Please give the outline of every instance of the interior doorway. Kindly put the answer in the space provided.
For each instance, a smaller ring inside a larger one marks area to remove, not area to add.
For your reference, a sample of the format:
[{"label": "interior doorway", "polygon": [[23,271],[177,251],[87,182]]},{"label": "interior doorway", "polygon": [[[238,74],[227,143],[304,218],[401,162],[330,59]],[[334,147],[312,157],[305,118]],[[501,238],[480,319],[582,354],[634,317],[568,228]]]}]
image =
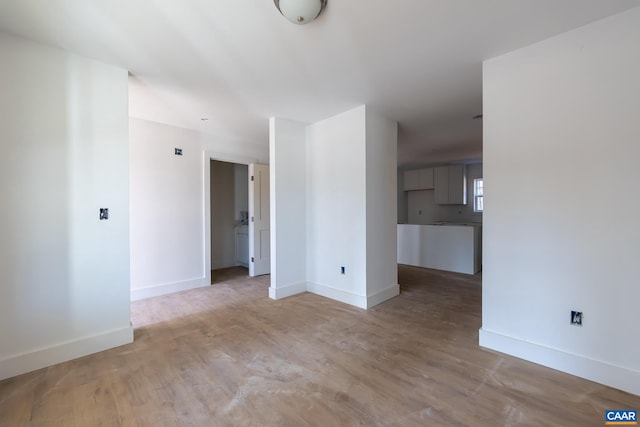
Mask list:
[{"label": "interior doorway", "polygon": [[248,275],[249,259],[249,234],[248,225],[249,195],[248,168],[247,164],[242,164],[210,159],[210,187],[210,245],[211,267],[211,284],[216,283],[228,276],[229,269],[233,269],[235,274],[242,273]]},{"label": "interior doorway", "polygon": [[[222,154],[211,151],[205,151],[204,165],[205,171],[204,188],[204,257],[206,281],[213,284],[212,272],[228,268],[245,268],[243,260],[247,259],[246,252],[248,252],[248,272],[250,276],[266,275],[270,273],[270,214],[269,167],[259,164],[258,160],[243,156]],[[224,220],[227,225],[221,224],[215,211],[218,207],[212,205],[219,193],[227,193]],[[233,179],[228,171],[219,176],[215,169],[221,164],[231,164],[222,168],[233,168]],[[247,211],[244,207],[244,194],[248,196]],[[224,229],[224,234],[220,235],[217,231],[221,225]],[[232,240],[234,245],[234,253],[229,256]],[[215,241],[222,239],[222,251]],[[229,195],[232,191],[233,203],[229,202]],[[233,204],[230,217],[227,209]],[[240,226],[238,235],[236,235],[236,226]],[[238,256],[234,257],[236,250],[240,250]],[[243,236],[246,229],[248,239]],[[233,228],[233,233],[229,233],[229,228]],[[236,236],[238,241],[237,246],[235,241]],[[236,191],[240,195],[236,198]],[[244,250],[248,245],[248,251]],[[247,245],[243,244],[248,240]],[[214,211],[212,216],[212,206]]]}]

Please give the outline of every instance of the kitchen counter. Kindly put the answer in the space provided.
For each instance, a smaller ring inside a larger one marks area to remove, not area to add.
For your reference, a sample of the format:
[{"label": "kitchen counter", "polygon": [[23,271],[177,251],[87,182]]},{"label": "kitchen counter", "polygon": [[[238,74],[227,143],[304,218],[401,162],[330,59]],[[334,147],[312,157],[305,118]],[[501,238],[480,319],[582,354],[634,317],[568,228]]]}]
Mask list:
[{"label": "kitchen counter", "polygon": [[482,262],[481,243],[482,228],[480,223],[439,223],[434,225],[398,224],[398,246],[397,251],[398,263],[403,264],[469,274],[474,274],[480,271]]}]

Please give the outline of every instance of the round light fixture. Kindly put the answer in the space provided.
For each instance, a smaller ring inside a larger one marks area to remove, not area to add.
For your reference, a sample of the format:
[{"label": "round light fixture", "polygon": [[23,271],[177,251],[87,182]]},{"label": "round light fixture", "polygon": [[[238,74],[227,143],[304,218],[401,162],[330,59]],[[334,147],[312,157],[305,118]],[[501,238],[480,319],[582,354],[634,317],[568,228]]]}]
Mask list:
[{"label": "round light fixture", "polygon": [[274,0],[274,4],[281,14],[291,22],[299,25],[308,23],[316,19],[326,7],[327,0]]}]

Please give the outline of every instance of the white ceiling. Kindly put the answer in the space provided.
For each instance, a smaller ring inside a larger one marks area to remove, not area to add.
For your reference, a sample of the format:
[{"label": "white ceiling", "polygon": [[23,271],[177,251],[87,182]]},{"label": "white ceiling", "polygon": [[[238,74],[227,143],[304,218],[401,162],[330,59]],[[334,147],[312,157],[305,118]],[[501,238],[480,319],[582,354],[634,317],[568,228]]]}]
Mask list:
[{"label": "white ceiling", "polygon": [[221,138],[268,145],[268,117],[276,116],[310,123],[366,103],[399,123],[399,164],[403,166],[482,157],[482,122],[471,117],[482,112],[481,61],[640,5],[640,0],[396,0],[391,2],[367,0],[328,0],[327,10],[317,21],[299,27],[281,16],[270,0],[0,0],[0,30],[30,38],[126,68],[132,76],[130,114],[137,117],[201,131]]}]

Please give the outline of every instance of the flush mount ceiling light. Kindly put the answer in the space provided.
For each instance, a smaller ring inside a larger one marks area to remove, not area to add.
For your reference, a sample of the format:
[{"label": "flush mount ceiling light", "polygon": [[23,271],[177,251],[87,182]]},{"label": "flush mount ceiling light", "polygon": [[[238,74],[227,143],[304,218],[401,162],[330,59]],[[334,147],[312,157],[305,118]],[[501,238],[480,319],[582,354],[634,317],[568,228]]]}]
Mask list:
[{"label": "flush mount ceiling light", "polygon": [[316,19],[326,7],[327,0],[274,0],[275,5],[282,15],[291,22],[297,24],[306,24]]}]

